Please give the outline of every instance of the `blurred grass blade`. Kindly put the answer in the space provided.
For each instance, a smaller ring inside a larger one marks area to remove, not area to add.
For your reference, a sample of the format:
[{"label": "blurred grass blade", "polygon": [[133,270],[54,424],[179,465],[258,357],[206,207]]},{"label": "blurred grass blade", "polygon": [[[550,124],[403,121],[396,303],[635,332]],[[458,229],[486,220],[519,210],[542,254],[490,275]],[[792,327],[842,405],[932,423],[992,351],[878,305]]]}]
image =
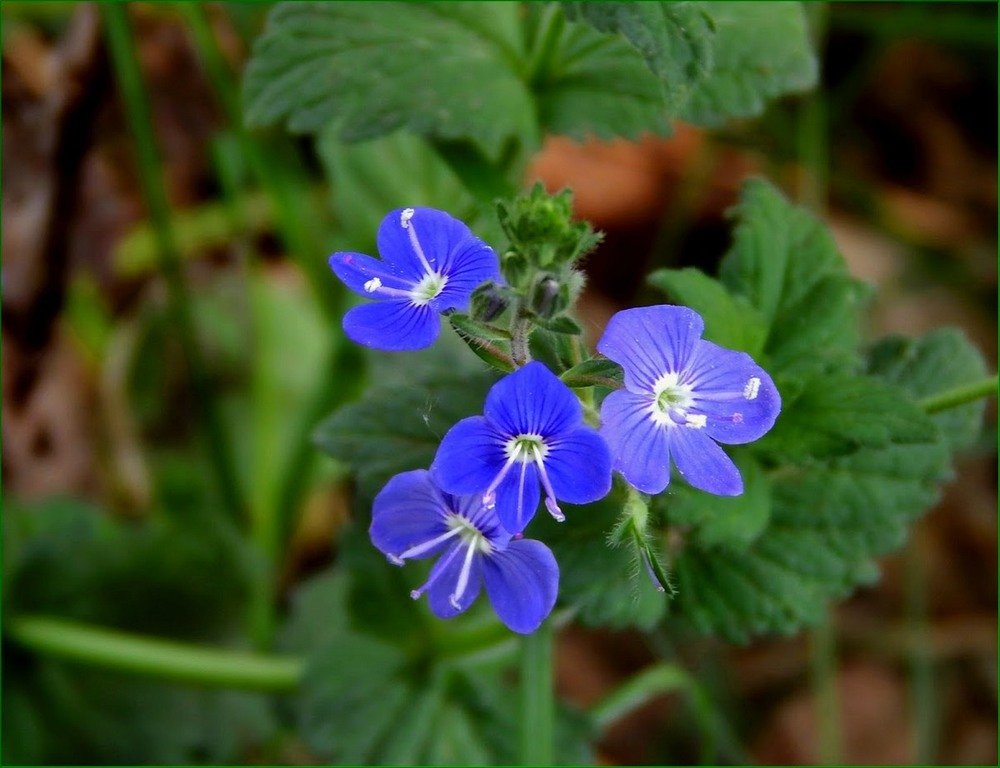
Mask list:
[{"label": "blurred grass blade", "polygon": [[112,3],[101,6],[108,45],[114,70],[119,83],[135,144],[140,180],[158,246],[160,267],[168,286],[172,320],[186,359],[202,426],[207,441],[209,456],[219,487],[223,502],[230,516],[240,524],[246,519],[246,508],[241,494],[227,437],[225,433],[217,403],[194,332],[190,297],[184,281],[178,248],[171,227],[169,206],[149,108],[138,62],[125,4]]},{"label": "blurred grass blade", "polygon": [[303,675],[303,662],[298,658],[268,656],[236,650],[216,649],[101,628],[62,619],[37,616],[23,616],[9,620],[4,628],[5,634],[23,646],[36,652],[62,659],[169,680],[208,686],[279,692],[293,691],[298,685]]}]

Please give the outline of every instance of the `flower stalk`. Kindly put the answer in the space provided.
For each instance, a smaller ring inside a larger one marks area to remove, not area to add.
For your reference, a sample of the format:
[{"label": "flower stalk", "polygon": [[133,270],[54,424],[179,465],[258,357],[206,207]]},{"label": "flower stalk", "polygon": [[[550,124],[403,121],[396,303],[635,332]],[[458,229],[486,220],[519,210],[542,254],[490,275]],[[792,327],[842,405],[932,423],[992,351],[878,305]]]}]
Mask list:
[{"label": "flower stalk", "polygon": [[553,631],[551,621],[545,621],[534,634],[526,635],[522,641],[521,662],[521,692],[520,761],[522,765],[535,766],[553,765],[554,759],[554,731],[555,709],[553,669]]}]

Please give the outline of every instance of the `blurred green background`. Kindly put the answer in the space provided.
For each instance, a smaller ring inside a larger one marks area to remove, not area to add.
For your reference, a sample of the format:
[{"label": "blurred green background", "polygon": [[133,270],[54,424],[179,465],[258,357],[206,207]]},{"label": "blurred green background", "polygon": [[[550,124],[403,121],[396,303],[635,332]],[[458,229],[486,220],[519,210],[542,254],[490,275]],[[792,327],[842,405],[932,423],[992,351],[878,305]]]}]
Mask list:
[{"label": "blurred green background", "polygon": [[[497,231],[468,192],[421,140],[402,135],[351,147],[326,138],[316,146],[283,133],[249,132],[241,128],[238,79],[269,7],[262,4],[129,4],[126,27],[113,27],[91,3],[3,3],[3,106],[3,761],[316,762],[300,733],[265,694],[154,683],[142,677],[51,659],[16,628],[16,615],[44,613],[151,635],[249,650],[291,646],[312,629],[299,623],[278,631],[295,587],[335,559],[352,492],[342,468],[313,449],[309,436],[320,417],[362,391],[385,361],[346,344],[338,326],[348,298],[327,272],[326,255],[340,247],[373,253],[375,227],[387,209],[404,203],[445,205],[489,240]],[[800,199],[825,205],[829,224],[855,275],[878,287],[871,309],[870,332],[918,334],[945,324],[962,327],[996,368],[997,224],[997,21],[995,4],[831,4],[817,13],[824,86],[812,95],[776,102],[762,118],[711,131],[678,124],[672,137],[603,143],[548,139],[524,179],[575,190],[577,213],[608,234],[587,264],[590,281],[580,309],[591,344],[614,310],[648,300],[641,277],[658,266],[696,266],[711,272],[729,242],[726,214],[744,177],[761,172]],[[983,763],[997,762],[997,630],[996,415],[991,402],[987,429],[936,509],[919,523],[906,550],[884,561],[882,581],[847,600],[818,633],[732,648],[708,640],[684,652],[718,698],[742,758],[758,763]],[[638,634],[568,628],[559,635],[558,690],[569,702],[586,707],[653,658],[657,650]],[[598,759],[611,764],[693,760],[697,755],[673,697],[662,697],[618,722],[599,738]],[[278,667],[260,672],[277,690],[299,670]],[[139,65],[131,78],[120,62],[124,51]],[[148,117],[152,136],[133,130]]]}]

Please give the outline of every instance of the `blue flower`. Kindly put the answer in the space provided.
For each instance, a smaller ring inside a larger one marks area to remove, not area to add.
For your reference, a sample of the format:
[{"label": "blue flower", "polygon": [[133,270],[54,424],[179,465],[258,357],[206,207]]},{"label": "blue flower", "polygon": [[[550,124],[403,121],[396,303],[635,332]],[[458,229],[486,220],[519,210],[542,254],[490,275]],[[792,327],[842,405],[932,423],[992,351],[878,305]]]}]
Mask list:
[{"label": "blue flower", "polygon": [[410,594],[415,600],[426,592],[432,612],[441,619],[451,618],[465,611],[477,598],[484,584],[491,603],[500,620],[513,631],[524,634],[533,632],[552,611],[558,592],[559,570],[552,552],[541,541],[513,539],[500,523],[494,512],[482,505],[480,496],[457,497],[441,492],[425,469],[401,473],[393,477],[375,498],[370,534],[373,543],[393,564],[402,565],[405,560],[439,556],[426,582]]},{"label": "blue flower", "polygon": [[735,496],[743,493],[743,483],[738,469],[717,443],[744,444],[760,438],[773,426],[781,407],[780,396],[770,376],[745,353],[729,350],[700,338],[705,324],[697,313],[685,307],[662,305],[620,311],[611,319],[596,349],[624,367],[625,389],[611,393],[603,402],[601,431],[611,450],[615,467],[637,490],[652,494],[662,492],[669,483],[671,462],[690,485],[716,495]]},{"label": "blue flower", "polygon": [[497,256],[491,248],[476,237],[465,224],[442,211],[429,208],[407,208],[392,211],[383,220],[376,235],[380,260],[361,254],[346,252],[333,253],[328,262],[336,275],[353,291],[375,301],[350,309],[343,318],[343,329],[350,339],[364,346],[389,351],[405,351],[425,348],[434,343],[440,331],[439,314],[449,310],[467,311],[473,290],[488,280],[501,281]]},{"label": "blue flower", "polygon": [[607,446],[596,430],[584,424],[580,402],[570,389],[540,362],[532,362],[494,384],[487,396],[483,415],[460,420],[443,438],[431,468],[435,480],[443,490],[457,494],[480,494],[484,506],[494,507],[503,526],[512,533],[520,533],[533,517],[539,502],[539,482],[545,492],[545,507],[559,521],[565,519],[556,500],[579,504],[594,502],[607,494],[611,485],[611,460]]}]

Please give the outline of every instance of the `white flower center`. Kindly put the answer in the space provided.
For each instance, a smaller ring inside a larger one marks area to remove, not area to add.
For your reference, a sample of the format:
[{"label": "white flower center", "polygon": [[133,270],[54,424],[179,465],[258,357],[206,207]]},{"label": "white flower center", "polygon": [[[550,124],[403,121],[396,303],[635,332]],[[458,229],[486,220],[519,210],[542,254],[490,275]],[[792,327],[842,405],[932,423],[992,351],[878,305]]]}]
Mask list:
[{"label": "white flower center", "polygon": [[423,306],[439,296],[444,289],[447,283],[447,277],[435,272],[426,274],[410,291],[411,302],[417,306]]},{"label": "white flower center", "polygon": [[535,461],[537,456],[543,460],[548,453],[549,449],[540,434],[524,433],[509,439],[503,449],[508,460],[515,460],[527,463]]},{"label": "white flower center", "polygon": [[691,385],[680,383],[679,374],[672,371],[661,375],[654,384],[649,416],[658,426],[672,426],[682,425],[696,429],[705,428],[708,418],[703,414],[689,414],[688,411],[694,403]]},{"label": "white flower center", "polygon": [[445,521],[450,531],[458,530],[458,536],[465,545],[474,547],[474,549],[485,554],[490,554],[493,548],[488,539],[468,520],[462,516],[455,513],[450,513]]}]

